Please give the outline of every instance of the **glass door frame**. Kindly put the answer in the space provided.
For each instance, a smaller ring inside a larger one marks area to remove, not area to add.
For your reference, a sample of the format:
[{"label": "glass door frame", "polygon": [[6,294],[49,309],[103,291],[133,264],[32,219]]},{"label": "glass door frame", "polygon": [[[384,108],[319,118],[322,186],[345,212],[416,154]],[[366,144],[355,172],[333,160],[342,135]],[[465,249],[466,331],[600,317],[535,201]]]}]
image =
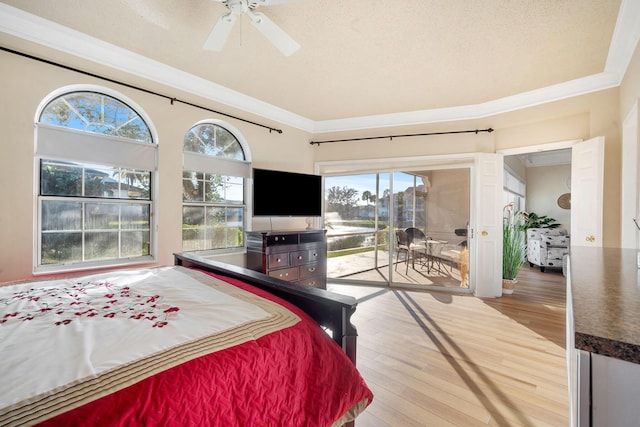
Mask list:
[{"label": "glass door frame", "polygon": [[[336,176],[366,174],[375,174],[390,173],[390,193],[394,194],[393,174],[397,172],[408,173],[428,170],[451,169],[458,169],[465,168],[469,169],[469,219],[468,234],[470,239],[472,232],[472,226],[476,210],[475,183],[476,156],[473,152],[466,154],[424,156],[418,157],[343,161],[336,161],[316,162],[315,167],[315,173],[325,176]],[[395,234],[393,227],[389,227],[387,238],[390,243],[388,265],[388,271],[386,281],[374,282],[366,280],[329,278],[332,283],[341,284],[350,284],[385,287],[401,287],[440,290],[461,293],[473,293],[475,289],[474,271],[475,265],[473,256],[469,257],[469,271],[468,288],[456,288],[397,283],[393,281],[394,268],[393,259],[396,248],[391,249],[391,242],[395,245]],[[389,218],[389,224],[395,224],[395,209],[390,209]]]}]

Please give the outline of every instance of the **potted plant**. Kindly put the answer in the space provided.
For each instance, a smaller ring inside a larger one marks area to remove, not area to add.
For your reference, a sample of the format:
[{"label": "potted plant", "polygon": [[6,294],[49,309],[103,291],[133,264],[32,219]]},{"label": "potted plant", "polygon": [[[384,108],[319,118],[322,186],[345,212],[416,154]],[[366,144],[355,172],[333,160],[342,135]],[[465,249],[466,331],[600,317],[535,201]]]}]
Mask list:
[{"label": "potted plant", "polygon": [[549,217],[545,215],[539,215],[533,212],[525,214],[525,218],[524,225],[525,229],[534,228],[556,228],[561,225],[553,218]]},{"label": "potted plant", "polygon": [[524,248],[525,258],[528,252],[527,250],[528,240],[528,234],[527,230],[533,228],[543,228],[554,229],[560,227],[561,224],[556,222],[554,218],[549,217],[545,215],[539,215],[533,212],[524,212],[523,210],[522,214],[524,215],[523,230],[525,234],[524,239]]},{"label": "potted plant", "polygon": [[514,212],[514,205],[511,203],[504,207],[503,212],[503,268],[502,277],[503,293],[508,294],[514,293],[517,274],[524,261],[525,249],[525,215],[522,211]]}]

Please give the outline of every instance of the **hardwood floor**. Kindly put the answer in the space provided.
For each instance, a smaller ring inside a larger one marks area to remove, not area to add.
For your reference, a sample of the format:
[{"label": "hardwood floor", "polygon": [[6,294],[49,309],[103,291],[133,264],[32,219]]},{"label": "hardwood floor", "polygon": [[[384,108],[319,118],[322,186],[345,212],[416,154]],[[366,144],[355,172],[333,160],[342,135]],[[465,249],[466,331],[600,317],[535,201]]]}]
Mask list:
[{"label": "hardwood floor", "polygon": [[438,292],[346,287],[334,290],[356,296],[360,303],[352,321],[358,329],[358,367],[374,394],[374,402],[356,421],[356,427],[411,426],[568,426],[568,398],[565,347],[565,279],[559,270],[541,273],[525,264],[518,277],[519,281],[514,294],[492,299]]}]

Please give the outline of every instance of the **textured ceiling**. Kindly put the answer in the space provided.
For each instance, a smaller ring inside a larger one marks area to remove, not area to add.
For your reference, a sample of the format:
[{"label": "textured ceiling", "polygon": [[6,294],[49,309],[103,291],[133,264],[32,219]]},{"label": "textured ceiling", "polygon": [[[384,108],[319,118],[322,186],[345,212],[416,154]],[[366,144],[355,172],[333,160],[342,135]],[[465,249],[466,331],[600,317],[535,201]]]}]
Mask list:
[{"label": "textured ceiling", "polygon": [[302,46],[295,54],[286,58],[254,28],[246,16],[238,21],[222,53],[205,51],[202,46],[216,20],[228,10],[221,3],[211,0],[3,0],[7,4],[247,95],[314,121],[319,121],[478,104],[574,80],[603,72],[620,7],[620,0],[301,0],[259,8]]}]

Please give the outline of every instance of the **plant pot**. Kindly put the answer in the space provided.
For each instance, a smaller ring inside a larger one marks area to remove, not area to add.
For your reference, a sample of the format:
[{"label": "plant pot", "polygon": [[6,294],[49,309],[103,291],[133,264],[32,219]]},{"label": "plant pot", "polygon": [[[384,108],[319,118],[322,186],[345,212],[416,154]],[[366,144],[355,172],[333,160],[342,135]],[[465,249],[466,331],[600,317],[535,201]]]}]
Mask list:
[{"label": "plant pot", "polygon": [[502,284],[503,294],[512,294],[514,291],[517,280],[515,279],[502,279]]}]

